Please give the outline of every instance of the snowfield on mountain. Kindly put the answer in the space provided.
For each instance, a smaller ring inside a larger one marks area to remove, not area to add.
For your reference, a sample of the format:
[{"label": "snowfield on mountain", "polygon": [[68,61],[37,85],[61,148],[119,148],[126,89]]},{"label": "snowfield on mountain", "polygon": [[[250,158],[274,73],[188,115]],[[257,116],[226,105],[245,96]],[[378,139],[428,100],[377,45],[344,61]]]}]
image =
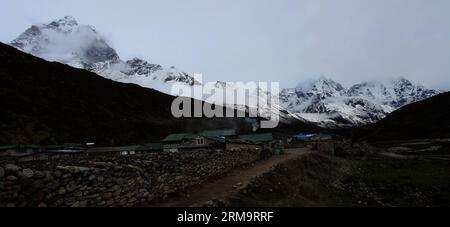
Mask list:
[{"label": "snowfield on mountain", "polygon": [[314,122],[323,127],[348,127],[376,122],[386,117],[386,115],[403,106],[408,104],[432,97],[440,93],[441,91],[426,88],[420,85],[415,85],[405,78],[401,78],[395,79],[388,83],[374,82],[365,82],[354,85],[347,89],[340,84],[328,78],[322,77],[316,80],[300,83],[296,88],[284,89],[280,92],[280,102],[282,107],[294,114],[311,122]]},{"label": "snowfield on mountain", "polygon": [[[288,122],[294,119],[329,128],[357,126],[376,122],[386,117],[386,115],[405,105],[435,96],[439,91],[415,85],[403,77],[386,84],[378,82],[365,82],[354,85],[347,89],[339,83],[325,77],[300,83],[297,87],[285,89],[274,93],[256,88],[248,92],[249,96],[244,103],[235,103],[234,97],[225,94],[236,94],[243,87],[232,83],[217,81],[214,86],[218,93],[224,94],[224,96],[196,96],[191,92],[196,88],[203,89],[203,82],[172,66],[166,67],[138,58],[134,58],[130,60],[122,60],[117,53],[91,25],[80,25],[73,17],[67,16],[47,24],[33,25],[9,44],[22,51],[49,61],[55,61],[96,73],[106,78],[120,82],[137,84],[143,87],[152,88],[167,94],[178,96],[180,93],[172,91],[174,84],[190,92],[182,95],[216,104],[250,112],[259,111],[259,116],[268,117],[279,114],[281,121]],[[280,100],[272,105],[256,108],[257,103],[267,103],[268,100]],[[263,98],[259,96],[265,94]]]},{"label": "snowfield on mountain", "polygon": [[48,24],[36,25],[32,26],[10,43],[10,45],[35,56],[40,57],[46,60],[60,62],[74,67],[88,70],[115,81],[138,84],[145,87],[152,88],[168,93],[171,84],[178,83],[189,85],[193,85],[197,83],[194,78],[185,73],[178,70],[174,67],[166,67],[156,64],[152,64],[142,59],[136,58],[126,61],[122,60],[117,53],[93,27],[89,25],[80,25],[73,17],[67,16],[61,19],[56,20]]}]

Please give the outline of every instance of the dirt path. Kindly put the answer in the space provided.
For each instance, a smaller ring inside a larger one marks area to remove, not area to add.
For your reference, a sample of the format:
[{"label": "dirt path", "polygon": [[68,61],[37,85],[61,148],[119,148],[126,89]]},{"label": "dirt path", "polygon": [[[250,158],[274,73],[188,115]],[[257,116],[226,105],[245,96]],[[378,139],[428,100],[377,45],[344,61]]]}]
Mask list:
[{"label": "dirt path", "polygon": [[265,173],[270,171],[274,167],[280,163],[293,159],[311,152],[306,148],[300,148],[298,149],[287,149],[282,156],[274,156],[267,160],[260,161],[247,168],[240,168],[232,170],[225,176],[217,180],[200,185],[187,190],[184,195],[180,195],[158,204],[154,204],[154,206],[163,207],[177,207],[200,206],[208,201],[216,199],[224,199],[231,195],[235,192],[246,187],[252,179]]}]

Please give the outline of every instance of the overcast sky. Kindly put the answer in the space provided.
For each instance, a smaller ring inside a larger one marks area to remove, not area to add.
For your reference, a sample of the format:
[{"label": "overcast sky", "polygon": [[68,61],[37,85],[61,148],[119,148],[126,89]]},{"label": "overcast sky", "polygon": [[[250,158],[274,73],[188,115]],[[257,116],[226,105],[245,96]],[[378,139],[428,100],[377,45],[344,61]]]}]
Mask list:
[{"label": "overcast sky", "polygon": [[280,81],[283,87],[294,87],[299,81],[320,76],[329,77],[347,85],[365,80],[383,80],[402,76],[427,86],[450,90],[450,0],[157,0],[134,0],[122,1],[98,0],[2,0],[0,11],[0,42],[9,42],[32,24],[46,23],[67,15],[74,16],[80,24],[90,24],[103,34],[124,60],[136,56],[167,66],[173,65],[189,73],[203,73],[205,80],[240,81]]}]

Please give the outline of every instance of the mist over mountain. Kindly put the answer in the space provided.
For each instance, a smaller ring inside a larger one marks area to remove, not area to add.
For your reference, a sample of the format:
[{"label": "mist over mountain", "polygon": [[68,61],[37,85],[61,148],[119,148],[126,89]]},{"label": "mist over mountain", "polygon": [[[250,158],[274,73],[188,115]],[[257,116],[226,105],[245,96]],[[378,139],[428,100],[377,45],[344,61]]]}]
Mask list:
[{"label": "mist over mountain", "polygon": [[[50,61],[55,61],[96,73],[106,78],[121,82],[137,84],[144,87],[152,88],[167,94],[171,94],[171,86],[177,84],[190,88],[202,85],[191,76],[173,67],[166,67],[138,58],[127,60],[122,60],[116,51],[106,42],[104,37],[90,25],[80,25],[73,17],[67,16],[61,19],[45,24],[32,26],[9,44],[20,50]],[[283,89],[279,94],[267,94],[280,100],[280,104],[261,111],[263,116],[280,111],[282,120],[291,118],[311,122],[320,126],[330,128],[358,126],[377,122],[393,111],[407,104],[413,103],[434,96],[441,91],[426,88],[420,85],[415,85],[405,78],[397,78],[388,83],[374,82],[362,82],[346,88],[338,82],[324,77],[303,82],[294,88]],[[214,87],[225,93],[234,92],[240,88],[224,82],[217,82]],[[217,104],[234,108],[245,109],[245,106],[236,106],[229,100],[212,100],[203,96],[203,100],[213,101]],[[253,101],[258,98],[259,90],[249,91],[250,97]]]},{"label": "mist over mountain", "polygon": [[374,82],[362,82],[346,88],[339,83],[324,77],[315,80],[311,80],[301,83],[295,88],[285,89],[280,92],[280,98],[281,106],[293,113],[307,120],[318,124],[325,127],[350,127],[372,123],[379,121],[395,110],[405,105],[426,99],[439,94],[441,91],[426,88],[420,85],[416,85],[404,78],[397,78],[388,83]]},{"label": "mist over mountain", "polygon": [[[258,118],[240,118],[236,117],[224,118],[176,118],[172,115],[171,106],[174,97],[149,88],[144,88],[138,85],[117,82],[102,77],[94,73],[55,62],[49,62],[30,55],[4,44],[0,43],[0,105],[0,144],[9,144],[13,143],[24,144],[30,143],[37,144],[58,144],[70,142],[94,142],[100,145],[121,145],[145,143],[159,141],[169,133],[184,132],[193,132],[208,129],[220,129],[233,128],[243,133],[249,133],[258,129]],[[295,118],[291,118],[279,123],[278,128],[267,130],[277,135],[283,135],[303,131],[316,131],[320,128],[305,123]],[[202,100],[192,100],[193,104]]]},{"label": "mist over mountain", "polygon": [[128,60],[122,60],[114,49],[107,43],[102,35],[89,25],[80,25],[72,16],[65,16],[64,18],[53,21],[47,24],[37,25],[33,25],[10,43],[10,45],[35,56],[40,57],[49,61],[57,61],[78,68],[85,69],[98,74],[106,78],[112,79],[116,81],[139,84],[143,86],[167,92],[171,84],[178,83],[189,85],[193,85],[197,83],[194,78],[172,66],[166,67],[156,64],[151,63],[139,58],[135,58]]}]

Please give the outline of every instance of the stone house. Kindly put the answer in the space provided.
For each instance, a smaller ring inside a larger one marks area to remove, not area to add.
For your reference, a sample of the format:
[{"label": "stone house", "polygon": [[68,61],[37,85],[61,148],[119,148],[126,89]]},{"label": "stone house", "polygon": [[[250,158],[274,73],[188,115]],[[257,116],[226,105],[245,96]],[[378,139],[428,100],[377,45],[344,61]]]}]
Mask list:
[{"label": "stone house", "polygon": [[181,150],[194,150],[201,149],[220,148],[225,149],[225,145],[227,140],[232,138],[236,138],[236,133],[234,129],[227,129],[225,130],[209,130],[198,133],[185,133],[171,134],[162,140],[163,146],[163,150],[167,152],[177,152]]},{"label": "stone house", "polygon": [[262,149],[264,145],[266,145],[270,147],[272,147],[274,139],[272,133],[256,133],[252,134],[239,135],[236,139],[234,139],[227,141],[226,145],[226,149],[229,150],[252,149]]},{"label": "stone house", "polygon": [[100,147],[92,148],[87,150],[87,155],[91,156],[102,155],[123,155],[121,156],[133,155],[137,154],[137,149],[141,146],[137,145],[133,145],[135,146],[128,146],[108,147]]},{"label": "stone house", "polygon": [[40,152],[41,150],[40,146],[34,145],[8,145],[4,146],[0,146],[0,157],[5,158],[19,158],[33,155]]},{"label": "stone house", "polygon": [[90,156],[103,155],[119,155],[123,156],[134,155],[138,155],[151,152],[157,152],[162,151],[162,144],[160,143],[151,143],[153,144],[136,145],[128,146],[106,147],[100,147],[92,148],[87,150],[87,154]]}]

